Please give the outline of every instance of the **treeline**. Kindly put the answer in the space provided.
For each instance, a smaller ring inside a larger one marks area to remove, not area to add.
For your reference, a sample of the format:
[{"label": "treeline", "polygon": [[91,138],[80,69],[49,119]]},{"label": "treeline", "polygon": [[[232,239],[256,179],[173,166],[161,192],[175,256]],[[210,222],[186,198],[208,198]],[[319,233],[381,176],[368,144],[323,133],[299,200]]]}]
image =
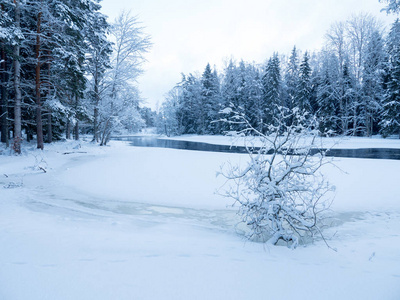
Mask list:
[{"label": "treeline", "polygon": [[51,142],[62,137],[79,139],[80,132],[93,134],[93,140],[103,145],[107,143],[112,133],[118,130],[133,130],[145,125],[139,111],[139,94],[135,80],[141,72],[142,55],[151,47],[149,36],[145,34],[137,19],[124,12],[111,25],[107,21],[106,16],[100,13],[99,0],[0,0],[0,48],[1,142],[12,146],[17,153],[21,153],[21,141],[25,139],[29,140],[36,136],[38,148],[43,149],[45,142]]},{"label": "treeline", "polygon": [[278,107],[297,108],[319,118],[321,132],[345,135],[370,136],[379,133],[385,136],[400,133],[400,24],[398,20],[390,27],[390,32],[386,34],[377,20],[369,14],[359,14],[344,22],[334,23],[326,34],[326,43],[320,52],[301,52],[295,46],[289,56],[280,55],[276,53],[262,65],[241,61],[237,63],[231,60],[220,74],[208,64],[201,75],[182,75],[182,81],[169,92],[161,108],[158,119],[158,131],[167,135],[186,134],[220,134],[229,129],[226,124],[215,121],[221,118],[219,110],[232,106],[244,112],[253,127],[261,130],[272,122]]}]

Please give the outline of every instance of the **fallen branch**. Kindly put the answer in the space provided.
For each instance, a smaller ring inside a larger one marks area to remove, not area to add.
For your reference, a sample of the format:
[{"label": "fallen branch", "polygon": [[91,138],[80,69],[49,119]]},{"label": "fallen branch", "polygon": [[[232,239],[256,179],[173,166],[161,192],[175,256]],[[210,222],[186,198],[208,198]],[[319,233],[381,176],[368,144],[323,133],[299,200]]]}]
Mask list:
[{"label": "fallen branch", "polygon": [[61,154],[65,155],[77,153],[83,154],[88,152],[79,151],[77,152],[65,152]]}]

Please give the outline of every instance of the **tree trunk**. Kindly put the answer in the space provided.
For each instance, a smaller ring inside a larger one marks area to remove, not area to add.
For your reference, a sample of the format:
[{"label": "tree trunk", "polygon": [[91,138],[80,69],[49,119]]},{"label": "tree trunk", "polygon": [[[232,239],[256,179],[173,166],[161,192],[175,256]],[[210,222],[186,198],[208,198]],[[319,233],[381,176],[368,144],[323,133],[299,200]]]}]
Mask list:
[{"label": "tree trunk", "polygon": [[[14,116],[14,135],[13,148],[16,154],[21,154],[21,143],[22,139],[21,132],[21,99],[22,99],[20,83],[21,77],[21,67],[19,59],[20,53],[20,46],[18,41],[14,46],[14,52],[13,50],[14,58],[14,83],[15,93]],[[14,0],[15,8],[15,22],[17,30],[21,29],[20,28],[20,0]]]},{"label": "tree trunk", "polygon": [[74,138],[75,140],[79,140],[79,122],[77,119],[74,127]]},{"label": "tree trunk", "polygon": [[107,144],[106,135],[107,137],[108,128],[110,120],[110,118],[108,118],[105,124],[105,125],[104,129],[102,133],[100,146],[105,146]]},{"label": "tree trunk", "polygon": [[94,131],[93,140],[94,142],[98,142],[99,140],[99,124],[98,126],[99,111],[97,105],[96,105],[94,109],[94,125],[93,129]]},{"label": "tree trunk", "polygon": [[52,143],[53,140],[52,139],[53,135],[52,137],[52,113],[50,109],[48,113],[47,130],[47,141],[48,143]]},{"label": "tree trunk", "polygon": [[356,136],[357,126],[357,104],[358,103],[354,102],[353,111],[353,131],[352,136]]},{"label": "tree trunk", "polygon": [[[74,138],[75,140],[79,140],[79,121],[77,117],[76,116],[76,120],[74,128]],[[75,102],[76,110],[78,109],[79,103],[79,97],[77,93],[75,96]]]},{"label": "tree trunk", "polygon": [[33,138],[33,134],[30,127],[29,126],[28,124],[25,128],[26,136],[26,140],[29,144]]},{"label": "tree trunk", "polygon": [[[48,107],[49,107],[48,111],[47,122],[47,141],[48,143],[52,143],[53,139],[52,130],[52,110],[49,105]],[[47,98],[48,102],[50,100],[51,90],[51,84],[50,86],[51,78],[51,61],[50,56],[51,58],[51,53],[52,52],[48,51],[48,59],[49,59],[47,67],[48,77],[48,81]]]},{"label": "tree trunk", "polygon": [[35,80],[36,102],[36,114],[37,136],[37,148],[43,150],[44,147],[43,134],[42,112],[41,95],[41,83],[40,72],[41,68],[40,57],[40,42],[41,26],[41,22],[42,12],[39,12],[38,15],[37,23],[36,46],[36,52],[35,50],[36,58],[36,76]]},{"label": "tree trunk", "polygon": [[68,141],[71,137],[71,123],[69,118],[67,118],[66,131],[66,138]]},{"label": "tree trunk", "polygon": [[1,90],[1,108],[0,112],[1,118],[1,142],[6,144],[6,148],[7,147],[9,146],[8,131],[8,104],[7,81],[8,81],[7,70],[6,57],[5,48],[4,44],[2,44],[1,49],[1,53],[0,60],[2,61],[1,66],[1,82],[0,86]]},{"label": "tree trunk", "polygon": [[96,69],[94,81],[95,102],[94,109],[94,124],[93,128],[94,132],[93,139],[94,142],[98,142],[99,140],[99,108],[98,108],[100,100],[99,97],[99,85],[98,72],[96,67]]}]

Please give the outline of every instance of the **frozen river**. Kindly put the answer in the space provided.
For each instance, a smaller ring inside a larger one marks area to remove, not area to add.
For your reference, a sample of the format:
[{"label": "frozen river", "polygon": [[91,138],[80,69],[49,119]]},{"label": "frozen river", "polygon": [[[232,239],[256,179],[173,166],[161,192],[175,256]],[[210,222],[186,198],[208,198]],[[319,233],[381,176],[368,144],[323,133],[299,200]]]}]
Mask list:
[{"label": "frozen river", "polygon": [[[128,137],[113,137],[114,140],[128,141],[132,146],[139,147],[152,147],[176,149],[199,151],[234,153],[247,153],[246,148],[241,146],[218,145],[209,143],[188,141],[165,139],[148,136],[132,136]],[[328,150],[327,156],[350,158],[384,159],[400,160],[400,149],[388,148],[369,148],[347,149],[335,149]],[[320,149],[315,149],[316,154]]]}]

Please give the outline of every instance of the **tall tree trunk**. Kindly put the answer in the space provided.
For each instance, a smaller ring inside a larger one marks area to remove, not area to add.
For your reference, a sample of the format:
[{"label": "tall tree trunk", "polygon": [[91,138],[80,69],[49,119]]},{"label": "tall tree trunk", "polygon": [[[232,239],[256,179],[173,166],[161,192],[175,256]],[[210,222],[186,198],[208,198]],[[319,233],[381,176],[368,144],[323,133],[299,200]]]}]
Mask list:
[{"label": "tall tree trunk", "polygon": [[71,139],[71,122],[69,118],[67,118],[66,131],[66,139]]},{"label": "tall tree trunk", "polygon": [[[52,143],[53,139],[52,126],[52,110],[49,105],[48,107],[49,107],[48,111],[47,122],[47,141],[48,143]],[[51,58],[51,53],[52,52],[48,51],[48,59],[49,59],[47,67],[48,78],[48,82],[47,97],[48,102],[50,100],[51,90],[51,84],[50,86],[51,78],[51,61],[50,56]]]},{"label": "tall tree trunk", "polygon": [[[75,140],[79,140],[79,121],[77,117],[74,119],[76,119],[74,128],[73,132],[74,130],[74,138]],[[75,95],[75,101],[76,111],[77,111],[79,104],[79,97],[77,93]]]},{"label": "tall tree trunk", "polygon": [[37,23],[36,46],[36,52],[35,50],[36,58],[36,78],[35,82],[36,100],[36,115],[37,137],[37,148],[43,150],[44,147],[43,134],[42,112],[41,95],[41,82],[40,73],[41,69],[40,54],[40,44],[41,24],[42,12],[39,12],[38,15]]},{"label": "tall tree trunk", "polygon": [[95,99],[94,112],[94,122],[93,127],[94,133],[93,140],[94,142],[98,142],[99,140],[99,108],[98,108],[100,100],[99,97],[99,75],[97,70],[97,66],[96,65],[96,70],[94,78],[94,90],[95,96],[94,94]]},{"label": "tall tree trunk", "polygon": [[93,140],[94,142],[98,142],[99,140],[99,120],[98,122],[99,116],[99,112],[98,105],[95,105],[94,110],[94,125],[93,129],[94,131]]},{"label": "tall tree trunk", "polygon": [[357,107],[358,99],[355,99],[353,105],[353,131],[352,136],[356,136],[357,128]]},{"label": "tall tree trunk", "polygon": [[[14,52],[13,50],[14,58],[14,83],[15,93],[14,116],[14,135],[13,148],[16,153],[19,154],[21,153],[21,143],[22,139],[21,130],[21,99],[22,99],[20,83],[21,79],[21,67],[19,59],[20,53],[20,46],[18,41],[14,46]],[[20,28],[20,0],[14,0],[15,8],[15,21],[16,29],[19,30]]]},{"label": "tall tree trunk", "polygon": [[47,141],[48,143],[52,143],[53,139],[51,138],[53,138],[52,131],[52,112],[50,108],[48,113],[47,120]]},{"label": "tall tree trunk", "polygon": [[74,138],[75,140],[79,140],[79,122],[77,119],[74,127],[74,131],[73,129],[74,133]]},{"label": "tall tree trunk", "polygon": [[25,128],[26,136],[26,140],[29,144],[33,138],[33,134],[31,129],[29,125],[28,124]]},{"label": "tall tree trunk", "polygon": [[6,57],[5,48],[4,44],[2,44],[1,49],[1,53],[0,60],[2,61],[1,66],[1,82],[0,86],[1,92],[1,108],[0,112],[1,118],[1,142],[6,144],[6,148],[7,147],[9,146],[8,131],[8,101],[7,84],[8,80],[7,71]]}]

